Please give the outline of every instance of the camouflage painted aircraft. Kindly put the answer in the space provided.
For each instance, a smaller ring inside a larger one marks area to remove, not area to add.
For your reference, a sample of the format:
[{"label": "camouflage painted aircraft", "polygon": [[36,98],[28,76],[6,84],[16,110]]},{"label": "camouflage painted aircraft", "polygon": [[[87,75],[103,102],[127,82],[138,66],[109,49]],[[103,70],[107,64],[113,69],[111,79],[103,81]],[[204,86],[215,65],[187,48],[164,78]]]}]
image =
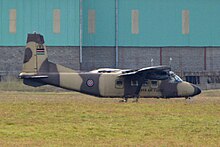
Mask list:
[{"label": "camouflage painted aircraft", "polygon": [[35,34],[28,34],[27,42],[23,64],[23,68],[21,73],[20,73],[19,77],[23,79],[24,84],[36,87],[48,84],[67,89],[72,90],[91,95],[102,97],[120,97],[124,99],[121,101],[127,102],[127,98],[136,98],[136,102],[139,97],[148,98],[148,97],[163,98],[171,98],[182,97],[189,98],[196,95],[200,94],[201,90],[196,86],[187,82],[181,80],[175,73],[171,71],[170,67],[164,66],[157,66],[138,69],[134,70],[128,69],[118,69],[104,68],[87,72],[78,72],[72,69],[65,67],[61,65],[50,62],[48,59],[46,47],[44,44],[44,39],[42,35],[34,33]]}]

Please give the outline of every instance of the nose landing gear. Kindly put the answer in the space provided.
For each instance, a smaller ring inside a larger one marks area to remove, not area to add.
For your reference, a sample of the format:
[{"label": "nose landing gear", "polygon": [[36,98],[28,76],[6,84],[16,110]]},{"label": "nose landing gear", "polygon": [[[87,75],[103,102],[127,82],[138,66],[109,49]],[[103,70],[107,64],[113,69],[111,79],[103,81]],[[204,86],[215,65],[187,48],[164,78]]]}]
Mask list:
[{"label": "nose landing gear", "polygon": [[193,98],[191,97],[185,97],[185,99],[186,101],[191,103],[192,101],[193,103]]},{"label": "nose landing gear", "polygon": [[[128,101],[128,97],[125,97],[125,98],[119,101],[119,102],[123,103],[127,103]],[[135,103],[136,102],[137,103],[139,99],[139,96],[135,96],[133,101],[131,101]]]}]

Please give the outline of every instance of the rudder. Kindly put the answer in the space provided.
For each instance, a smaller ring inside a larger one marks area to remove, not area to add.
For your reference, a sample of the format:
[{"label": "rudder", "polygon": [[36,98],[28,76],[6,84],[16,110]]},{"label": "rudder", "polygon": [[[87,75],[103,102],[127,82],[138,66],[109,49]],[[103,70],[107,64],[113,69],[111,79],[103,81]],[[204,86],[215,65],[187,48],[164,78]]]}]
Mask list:
[{"label": "rudder", "polygon": [[48,61],[48,57],[46,47],[44,44],[44,39],[42,35],[34,33],[35,34],[28,34],[27,41],[26,49],[25,50],[25,54],[23,62],[23,66],[21,76],[24,75],[34,76],[35,75],[46,75],[48,72],[49,65]]}]

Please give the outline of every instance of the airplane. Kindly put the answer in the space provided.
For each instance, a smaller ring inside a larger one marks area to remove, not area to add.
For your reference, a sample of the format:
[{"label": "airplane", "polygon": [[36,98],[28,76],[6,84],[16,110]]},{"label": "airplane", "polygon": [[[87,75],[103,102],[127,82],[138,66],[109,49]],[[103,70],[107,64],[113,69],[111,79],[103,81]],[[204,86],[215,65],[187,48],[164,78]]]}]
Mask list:
[{"label": "airplane", "polygon": [[51,85],[79,92],[86,94],[93,95],[98,97],[117,98],[122,98],[121,102],[127,102],[129,98],[135,98],[136,103],[139,98],[175,98],[184,97],[188,99],[201,93],[200,88],[192,84],[182,80],[179,76],[172,72],[170,66],[155,66],[137,69],[121,69],[103,68],[90,71],[87,72],[77,71],[49,61],[48,58],[46,47],[44,44],[44,37],[40,34],[35,33],[27,35],[27,42],[25,52],[22,71],[19,75],[19,78],[23,79],[23,83],[30,86],[36,87],[46,85]]}]

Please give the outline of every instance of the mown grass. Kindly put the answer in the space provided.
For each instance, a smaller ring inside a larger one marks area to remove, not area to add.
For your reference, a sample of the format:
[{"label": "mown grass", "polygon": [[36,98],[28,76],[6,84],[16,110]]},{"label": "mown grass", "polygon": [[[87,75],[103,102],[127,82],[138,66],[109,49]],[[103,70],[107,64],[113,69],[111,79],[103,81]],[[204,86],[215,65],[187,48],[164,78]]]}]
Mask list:
[{"label": "mown grass", "polygon": [[9,78],[9,80],[1,82],[0,83],[0,91],[15,91],[32,92],[55,92],[53,91],[58,92],[66,92],[67,90],[60,88],[52,86],[47,85],[38,87],[35,87],[27,86],[23,84],[23,80],[19,79],[14,79],[10,80]]},{"label": "mown grass", "polygon": [[141,99],[139,103],[118,103],[119,99],[103,99],[72,92],[9,92],[1,91],[0,100],[0,146],[220,146],[220,90],[202,92],[200,96],[195,97],[193,102],[187,102],[183,99],[172,99],[168,100],[162,99]]}]

